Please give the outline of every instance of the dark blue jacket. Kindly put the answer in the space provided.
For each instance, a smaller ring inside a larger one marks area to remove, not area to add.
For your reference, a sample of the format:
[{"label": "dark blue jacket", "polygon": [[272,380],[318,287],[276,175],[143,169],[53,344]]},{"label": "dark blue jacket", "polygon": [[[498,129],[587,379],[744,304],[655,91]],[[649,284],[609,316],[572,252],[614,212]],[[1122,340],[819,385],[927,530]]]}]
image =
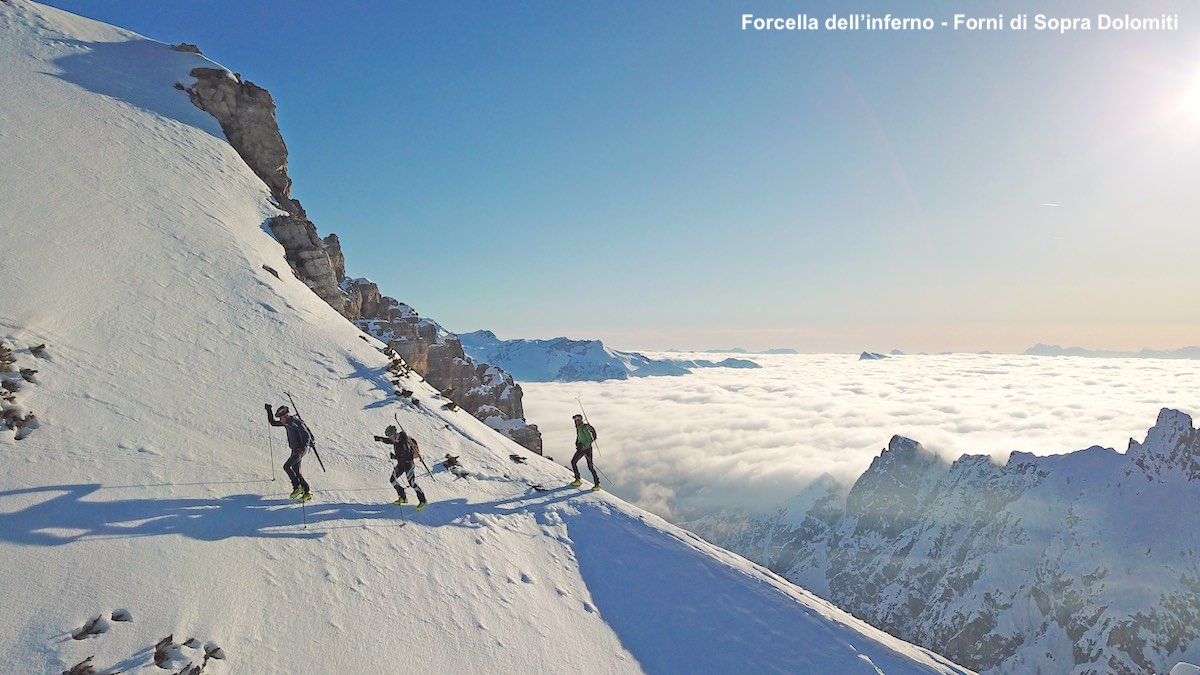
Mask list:
[{"label": "dark blue jacket", "polygon": [[279,422],[277,419],[269,417],[269,423],[273,426],[281,426],[285,427],[287,435],[289,447],[294,451],[303,451],[309,446],[312,437],[304,422],[297,415],[291,415],[286,422]]},{"label": "dark blue jacket", "polygon": [[395,443],[387,438],[378,436],[374,437],[376,441],[389,444],[393,446],[393,451],[392,456],[397,462],[399,466],[406,467],[413,464],[414,458],[414,447],[416,444],[416,440],[411,438],[406,432],[400,431]]}]

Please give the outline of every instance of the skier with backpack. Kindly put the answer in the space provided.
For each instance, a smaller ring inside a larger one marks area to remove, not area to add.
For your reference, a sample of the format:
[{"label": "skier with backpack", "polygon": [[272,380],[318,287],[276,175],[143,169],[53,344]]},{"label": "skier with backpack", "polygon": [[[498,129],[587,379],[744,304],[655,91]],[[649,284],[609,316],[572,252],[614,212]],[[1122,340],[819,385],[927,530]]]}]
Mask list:
[{"label": "skier with backpack", "polygon": [[289,498],[304,501],[311,500],[313,496],[309,485],[301,474],[301,461],[308,448],[312,443],[312,435],[303,420],[297,415],[292,415],[290,409],[286,406],[281,406],[272,414],[272,406],[269,402],[263,405],[267,414],[269,425],[277,427],[281,426],[285,428],[291,455],[282,467],[294,486]]},{"label": "skier with backpack", "polygon": [[399,505],[408,504],[405,490],[400,481],[401,476],[405,476],[409,485],[415,492],[418,499],[417,511],[422,510],[427,504],[426,496],[416,482],[414,463],[420,456],[419,446],[416,439],[394,425],[389,425],[385,431],[385,436],[373,436],[375,441],[392,445],[393,449],[389,456],[396,460],[396,466],[391,475],[390,481],[398,495],[398,499],[392,503]]},{"label": "skier with backpack", "polygon": [[575,444],[576,452],[571,461],[575,479],[570,485],[578,487],[582,484],[578,465],[578,461],[582,458],[586,458],[588,468],[593,476],[594,484],[591,490],[596,491],[601,489],[600,482],[593,461],[593,444],[596,439],[596,432],[590,423],[585,422],[581,414],[574,414],[573,419],[577,435]]}]

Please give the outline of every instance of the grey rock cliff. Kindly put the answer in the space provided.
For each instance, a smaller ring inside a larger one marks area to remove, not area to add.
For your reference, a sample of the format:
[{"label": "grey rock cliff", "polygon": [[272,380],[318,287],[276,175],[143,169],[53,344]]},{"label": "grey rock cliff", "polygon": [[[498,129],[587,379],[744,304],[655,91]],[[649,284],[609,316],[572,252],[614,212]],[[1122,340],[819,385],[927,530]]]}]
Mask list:
[{"label": "grey rock cliff", "polygon": [[365,279],[343,279],[342,288],[348,298],[346,306],[355,308],[357,315],[356,324],[363,330],[384,342],[414,370],[445,395],[467,411],[531,451],[542,454],[542,439],[536,426],[524,423],[523,393],[510,374],[498,367],[484,363],[478,363],[465,354],[460,340],[433,322],[422,318],[408,305],[381,294],[377,284]]},{"label": "grey rock cliff", "polygon": [[300,215],[285,215],[272,218],[268,223],[273,234],[285,250],[285,258],[298,277],[306,283],[319,297],[348,318],[353,318],[347,310],[345,298],[337,282],[336,267],[313,223],[304,216],[298,202],[292,200]]},{"label": "grey rock cliff", "polygon": [[275,103],[268,91],[249,82],[226,70],[214,68],[195,68],[190,73],[198,81],[187,89],[193,104],[216,117],[230,143],[256,175],[260,177],[279,201],[290,200],[291,180],[287,174],[288,152],[277,124]]},{"label": "grey rock cliff", "polygon": [[292,182],[287,172],[288,152],[277,124],[275,104],[269,92],[223,69],[211,68],[195,68],[190,73],[197,81],[186,89],[193,103],[216,118],[230,143],[256,175],[267,185],[279,206],[289,214],[271,219],[268,224],[274,236],[284,248],[286,258],[296,275],[327,303],[348,317],[344,297],[338,285],[339,275],[324,242],[298,201],[291,198]]}]

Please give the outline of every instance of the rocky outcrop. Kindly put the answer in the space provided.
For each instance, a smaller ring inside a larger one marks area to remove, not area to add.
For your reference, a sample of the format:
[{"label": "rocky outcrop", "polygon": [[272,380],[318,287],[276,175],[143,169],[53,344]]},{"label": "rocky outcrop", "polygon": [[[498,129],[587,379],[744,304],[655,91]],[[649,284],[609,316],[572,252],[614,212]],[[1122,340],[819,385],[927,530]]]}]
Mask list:
[{"label": "rocky outcrop", "polygon": [[197,80],[187,91],[193,103],[216,118],[230,143],[256,175],[261,178],[285,210],[292,211],[281,202],[290,200],[291,181],[287,173],[288,152],[277,124],[275,103],[269,92],[224,69],[212,68],[195,68],[190,73]]},{"label": "rocky outcrop", "polygon": [[430,320],[421,318],[410,306],[381,294],[377,284],[365,279],[344,279],[341,286],[347,298],[347,306],[355,308],[357,315],[356,324],[363,330],[384,342],[404,360],[406,364],[459,406],[529,450],[542,455],[541,435],[536,426],[524,423],[523,393],[510,374],[495,366],[477,362],[465,354],[460,340]]},{"label": "rocky outcrop", "polygon": [[964,456],[948,465],[911,440],[897,436],[848,491],[825,484],[772,516],[712,516],[687,525],[702,535],[765,565],[879,628],[985,673],[1048,672],[1166,672],[1176,661],[1200,659],[1200,567],[1195,542],[1200,540],[1200,520],[1189,516],[1200,508],[1200,434],[1187,414],[1164,409],[1142,443],[1132,441],[1125,455],[1099,446],[1056,457],[1014,453],[1002,466],[983,456]]},{"label": "rocky outcrop", "polygon": [[346,300],[337,281],[335,265],[317,232],[315,225],[305,217],[297,202],[293,202],[301,215],[284,215],[269,219],[268,225],[272,233],[284,248],[285,258],[297,276],[309,286],[319,297],[348,318],[352,318],[346,307]]},{"label": "rocky outcrop", "polygon": [[226,70],[215,68],[195,68],[190,73],[197,81],[186,89],[193,103],[216,118],[230,143],[254,173],[267,185],[277,204],[287,215],[272,218],[267,224],[284,249],[286,258],[296,275],[326,302],[350,318],[339,285],[338,263],[344,267],[344,262],[334,263],[314,224],[310,221],[299,202],[291,198],[291,180],[287,172],[288,152],[278,127],[274,102],[269,92]]},{"label": "rocky outcrop", "polygon": [[[332,233],[322,240],[329,257],[335,276],[340,282],[346,278],[345,269],[345,259],[340,244],[340,240],[336,234]],[[347,313],[351,316],[358,316],[357,313]]]}]

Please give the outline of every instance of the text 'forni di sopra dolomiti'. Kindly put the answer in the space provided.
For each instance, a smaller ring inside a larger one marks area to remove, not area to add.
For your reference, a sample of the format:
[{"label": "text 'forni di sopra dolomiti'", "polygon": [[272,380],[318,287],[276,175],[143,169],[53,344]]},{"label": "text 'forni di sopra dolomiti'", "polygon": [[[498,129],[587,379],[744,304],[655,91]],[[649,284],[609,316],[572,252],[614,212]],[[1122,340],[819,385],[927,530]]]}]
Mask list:
[{"label": "text 'forni di sopra dolomiti'", "polygon": [[996,14],[979,16],[958,13],[945,17],[862,13],[819,15],[761,16],[745,13],[740,18],[741,30],[756,32],[812,32],[816,31],[839,32],[870,31],[882,32],[927,31],[1002,32],[1042,32],[1063,34],[1081,31],[1119,31],[1140,32],[1177,31],[1181,27],[1179,14],[1140,15],[1103,13],[1073,16],[1058,16],[1041,13]]}]

